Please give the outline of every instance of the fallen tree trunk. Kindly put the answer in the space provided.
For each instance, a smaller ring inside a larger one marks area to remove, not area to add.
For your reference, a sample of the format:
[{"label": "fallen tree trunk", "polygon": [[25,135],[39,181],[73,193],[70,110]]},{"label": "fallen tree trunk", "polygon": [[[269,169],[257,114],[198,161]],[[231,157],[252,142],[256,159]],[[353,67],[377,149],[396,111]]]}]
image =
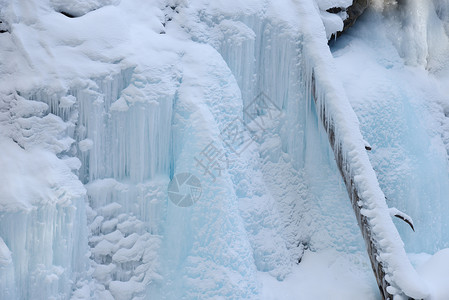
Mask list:
[{"label": "fallen tree trunk", "polygon": [[334,64],[333,58],[327,43],[326,33],[318,9],[310,1],[295,0],[302,36],[302,77],[306,101],[315,102],[316,112],[325,129],[336,159],[337,165],[344,180],[366,247],[380,292],[383,299],[390,299],[397,296],[401,299],[425,299],[429,297],[429,290],[427,286],[411,264],[406,254],[402,240],[392,220],[388,206],[385,201],[385,196],[381,189],[365,148],[367,145],[362,136],[358,119],[347,97]]},{"label": "fallen tree trunk", "polygon": [[[331,146],[333,150],[338,168],[343,179],[359,226],[366,245],[366,249],[368,253],[371,264],[377,283],[380,292],[383,300],[392,300],[393,296],[386,289],[391,285],[386,281],[384,267],[382,261],[376,258],[380,255],[375,242],[371,235],[371,230],[366,216],[361,213],[361,208],[358,204],[360,200],[359,193],[355,184],[348,165],[344,162],[342,144],[336,141],[333,121],[331,117],[326,114],[326,107],[324,106],[319,113],[319,117],[326,131]],[[312,94],[315,105],[317,102],[315,80],[314,74],[312,72]]]},{"label": "fallen tree trunk", "polygon": [[[389,299],[393,299],[392,295],[387,290],[389,284],[385,279],[385,274],[382,262],[376,259],[379,253],[371,236],[371,231],[367,221],[367,217],[362,214],[358,204],[361,199],[358,197],[359,193],[349,170],[344,162],[342,147],[341,143],[336,142],[334,128],[332,119],[326,115],[326,106],[319,112],[319,117],[326,131],[331,146],[333,150],[338,168],[343,179],[359,226],[366,245],[366,248],[370,259],[371,265],[383,300]],[[316,104],[317,101],[314,75],[312,73],[312,95]]]}]

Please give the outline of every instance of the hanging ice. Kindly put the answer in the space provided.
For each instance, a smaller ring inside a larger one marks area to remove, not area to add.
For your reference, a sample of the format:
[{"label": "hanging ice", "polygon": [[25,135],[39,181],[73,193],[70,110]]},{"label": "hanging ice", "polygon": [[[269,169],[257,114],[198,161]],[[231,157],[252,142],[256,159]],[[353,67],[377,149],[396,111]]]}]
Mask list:
[{"label": "hanging ice", "polygon": [[[319,277],[312,262],[329,262],[322,268],[326,274],[343,270],[343,279],[332,276],[323,279],[330,288],[334,297],[344,296],[348,290],[355,296],[375,299],[377,290],[347,195],[333,158],[327,137],[318,117],[326,101],[326,113],[333,116],[338,128],[337,142],[342,142],[355,180],[367,202],[362,204],[365,215],[372,218],[373,230],[378,236],[392,294],[403,292],[413,297],[424,297],[426,293],[407,258],[389,217],[389,212],[365,151],[367,146],[359,132],[359,124],[345,95],[354,96],[340,85],[327,44],[327,36],[342,28],[344,13],[330,16],[324,11],[333,7],[347,7],[351,1],[254,1],[225,3],[202,1],[52,1],[1,3],[0,19],[7,30],[0,34],[0,74],[0,136],[0,298],[26,299],[38,294],[42,299],[55,298],[145,299],[216,298],[268,299],[280,286],[292,291],[291,297],[328,298],[330,291],[313,288],[306,279]],[[176,174],[194,175],[201,184],[201,197],[187,207],[175,206],[166,190]],[[437,33],[429,33],[427,48],[403,56],[419,63],[428,54],[429,68],[435,68],[445,52],[436,42]],[[446,15],[444,0],[425,10],[443,20]],[[366,135],[373,146],[371,160],[383,146],[375,136]],[[414,212],[397,205],[415,220]],[[382,172],[379,177],[383,188],[387,179]],[[444,237],[446,233],[442,231],[428,239]],[[319,98],[316,107],[311,98],[313,94]],[[426,248],[431,254],[442,247]],[[426,20],[416,19],[419,28]],[[447,209],[442,205],[441,220]]]}]

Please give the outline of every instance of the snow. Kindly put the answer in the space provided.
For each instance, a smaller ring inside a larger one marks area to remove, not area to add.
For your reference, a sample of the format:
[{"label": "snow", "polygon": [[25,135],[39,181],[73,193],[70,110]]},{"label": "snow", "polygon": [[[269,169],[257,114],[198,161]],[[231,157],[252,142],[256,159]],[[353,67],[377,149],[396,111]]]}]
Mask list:
[{"label": "snow", "polygon": [[90,139],[83,139],[85,140],[81,140],[78,145],[79,145],[79,147],[80,151],[85,152],[91,149],[92,149],[93,145],[93,141]]},{"label": "snow", "polygon": [[[353,4],[353,1],[349,0],[317,0],[316,3],[320,11],[320,16],[326,31],[326,36],[329,41],[331,39],[332,35],[336,35],[337,32],[341,32],[344,26],[343,22],[348,16],[344,10]],[[339,13],[330,13],[326,11],[331,8],[340,8],[343,10]]]},{"label": "snow", "polygon": [[343,21],[344,21],[339,15],[331,13],[325,11],[321,11],[320,14],[322,20],[326,30],[326,36],[328,40],[332,38],[330,37],[337,32],[342,31],[344,26]]},{"label": "snow", "polygon": [[324,11],[330,8],[336,7],[339,8],[346,8],[352,5],[353,1],[349,0],[317,0],[316,3],[317,3],[320,10]]},{"label": "snow", "polygon": [[60,108],[69,108],[76,103],[76,98],[74,96],[70,95],[63,97],[61,97],[59,105]]},{"label": "snow", "polygon": [[101,215],[102,215],[107,218],[108,218],[114,215],[117,215],[119,211],[122,207],[121,205],[115,202],[114,202],[102,207],[100,210]]},{"label": "snow", "polygon": [[321,252],[306,252],[301,263],[295,267],[291,275],[284,281],[276,281],[273,277],[269,276],[265,273],[258,273],[263,283],[263,287],[261,298],[266,300],[287,299],[356,299],[361,296],[364,299],[380,299],[377,289],[376,284],[369,284],[371,273],[367,272],[369,268],[369,263],[363,255],[358,256],[356,262],[367,269],[364,270],[353,266],[354,261],[350,260],[344,255],[333,250],[328,250]]},{"label": "snow", "polygon": [[[335,68],[323,38],[315,39],[320,32],[316,29],[318,26],[313,27],[312,22],[308,22],[304,25],[306,36],[305,51],[314,71],[318,110],[322,113],[325,106],[327,116],[333,119],[336,138],[336,142],[342,144],[342,150],[345,160],[355,184],[358,188],[361,197],[364,201],[360,211],[368,218],[373,237],[378,245],[380,261],[386,266],[387,281],[410,297],[425,298],[428,294],[427,288],[422,282],[409,262],[397,231],[390,217],[383,192],[380,188],[375,174],[365,150],[363,139],[359,130],[359,122],[337,77]],[[303,10],[302,15],[310,14],[313,10]],[[310,79],[309,84],[311,83],[311,69],[306,71]]]},{"label": "snow", "polygon": [[436,253],[425,262],[417,268],[418,273],[420,274],[430,288],[432,292],[431,299],[440,300],[446,299],[449,294],[449,288],[447,285],[449,278],[449,274],[448,270],[449,264],[449,249],[447,248],[441,250]]},{"label": "snow", "polygon": [[[352,61],[361,66],[378,63],[409,72],[397,56],[355,55],[332,58],[326,40],[342,27],[343,17],[324,12],[329,7],[347,7],[352,1],[145,1],[17,1],[4,4],[1,15],[11,32],[0,34],[1,73],[0,94],[0,178],[4,184],[0,188],[0,298],[29,298],[35,293],[44,298],[103,299],[183,298],[294,299],[300,298],[379,299],[377,288],[343,182],[340,177],[326,136],[317,115],[325,102],[336,123],[338,141],[343,141],[347,161],[366,202],[361,203],[381,248],[381,260],[387,264],[388,279],[395,288],[417,298],[426,296],[425,283],[436,296],[442,287],[427,272],[416,274],[405,254],[370,162],[377,168],[393,153],[413,160],[412,154],[383,146],[378,136],[366,130],[365,120],[376,111],[363,110],[356,100],[371,83],[362,70],[340,67]],[[394,45],[409,64],[423,64],[443,78],[435,85],[444,92],[444,48],[437,41],[444,28],[444,6],[438,1],[437,21],[430,6],[427,19],[411,18],[410,30],[430,23],[427,48],[417,38],[414,49],[407,49],[402,39]],[[412,216],[425,247],[404,237],[407,249],[432,253],[445,245],[444,212],[448,211],[442,200],[445,189],[433,194],[439,202],[437,233],[424,238],[423,222],[426,212],[416,218],[416,212],[430,208],[418,205],[411,211],[399,202],[394,205]],[[189,172],[201,181],[202,197],[191,207],[178,207],[169,200],[167,189],[175,174]],[[447,136],[444,144],[435,133],[428,143],[435,152],[429,167],[420,169],[427,178],[439,163],[438,184],[444,185]],[[401,171],[409,171],[407,161],[392,160],[392,167],[379,175],[380,184],[389,199]],[[219,152],[223,168],[203,170],[197,160],[206,161],[205,148]],[[246,146],[225,138],[228,129],[239,130]],[[311,102],[312,68],[317,83],[318,107]],[[420,137],[433,130],[446,136],[441,128],[418,125]],[[374,147],[369,158],[360,129]],[[400,131],[385,130],[386,140],[393,140]],[[349,79],[362,78],[352,90]],[[420,197],[429,191],[422,180]],[[441,107],[440,118],[444,126],[448,125]],[[427,78],[423,70],[409,74]],[[448,107],[442,99],[431,103]],[[390,186],[387,178],[397,172]],[[352,42],[356,45],[363,39],[358,37]],[[439,253],[434,260],[445,261]]]},{"label": "snow", "polygon": [[[413,32],[413,37],[409,36],[407,44],[403,38],[411,32],[398,28],[398,16],[390,13],[383,17],[371,12],[359,23],[357,28],[351,29],[348,34],[335,44],[334,52],[339,72],[352,105],[360,120],[362,132],[373,146],[370,157],[389,205],[398,207],[402,211],[413,217],[416,232],[411,231],[407,224],[401,221],[395,222],[404,241],[406,250],[413,253],[427,252],[431,254],[447,247],[447,217],[446,219],[448,186],[447,163],[447,145],[443,127],[446,122],[444,115],[444,106],[448,99],[441,87],[447,79],[439,74],[443,73],[447,65],[436,52],[433,39]],[[423,19],[415,17],[408,19],[414,27],[420,22],[420,29],[439,36],[439,48],[447,47],[447,34],[437,29],[445,18],[437,19],[432,15],[433,3],[420,2],[426,15]],[[416,11],[418,3],[413,2],[403,9]],[[436,288],[425,281],[432,296]],[[373,34],[372,30],[373,26],[380,29]]]},{"label": "snow", "polygon": [[[445,123],[444,106],[447,101],[447,95],[441,87],[447,79],[443,76],[422,69],[422,66],[415,67],[405,66],[394,41],[389,40],[388,27],[381,27],[380,20],[372,15],[367,22],[379,24],[379,32],[367,39],[366,35],[370,29],[366,26],[360,27],[359,31],[350,32],[361,38],[350,46],[345,46],[345,38],[341,39],[344,47],[338,46],[334,54],[352,105],[360,118],[362,131],[374,146],[370,158],[376,170],[382,187],[390,203],[413,217],[418,229],[416,234],[408,232],[407,227],[399,227],[408,251],[433,253],[447,246],[446,218],[439,213],[446,210],[447,178],[447,145],[443,127]],[[355,74],[361,79],[356,82],[349,78]],[[345,53],[351,53],[351,63]]]},{"label": "snow", "polygon": [[59,204],[65,205],[70,204],[72,198],[81,198],[85,195],[85,190],[67,165],[53,154],[37,149],[29,151],[24,150],[11,140],[1,136],[0,143],[2,146],[3,154],[0,159],[0,167],[3,171],[0,175],[0,179],[3,183],[0,192],[0,210],[8,212],[15,212],[23,210],[30,211],[34,206],[48,204],[54,205]]},{"label": "snow", "polygon": [[116,5],[120,3],[120,0],[84,0],[80,1],[64,0],[50,0],[50,3],[53,8],[58,11],[70,14],[70,15],[78,17],[83,15],[89,12],[100,8],[107,5]]}]

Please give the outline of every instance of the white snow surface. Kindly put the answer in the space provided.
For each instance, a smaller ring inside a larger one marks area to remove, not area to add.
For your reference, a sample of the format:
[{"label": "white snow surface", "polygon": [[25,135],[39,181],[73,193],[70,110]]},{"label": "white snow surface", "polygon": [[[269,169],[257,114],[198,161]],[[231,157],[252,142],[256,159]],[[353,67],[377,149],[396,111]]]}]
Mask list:
[{"label": "white snow surface", "polygon": [[104,6],[111,5],[116,5],[120,3],[120,0],[74,0],[50,0],[51,7],[58,11],[66,13],[78,17],[83,15],[89,12],[100,8]]},{"label": "white snow surface", "polygon": [[[351,1],[204,1],[131,0],[127,1],[20,1],[1,3],[1,20],[8,24],[9,32],[0,34],[0,149],[4,150],[0,162],[0,267],[0,298],[25,299],[33,297],[87,299],[310,299],[380,299],[356,221],[325,134],[311,100],[311,72],[314,68],[320,104],[325,101],[336,123],[339,141],[343,142],[356,182],[366,202],[362,204],[381,249],[380,259],[387,264],[388,281],[400,291],[417,298],[439,297],[446,292],[432,272],[448,275],[435,265],[447,263],[445,250],[435,255],[417,274],[409,262],[370,162],[376,167],[388,154],[362,123],[373,112],[356,102],[373,79],[357,75],[362,59],[390,66],[391,56],[361,55],[356,47],[372,36],[363,30],[380,21],[368,19],[347,47],[336,45],[333,59],[325,38],[342,27],[342,18],[322,13],[329,7],[347,7]],[[444,67],[444,45],[436,40],[448,28],[420,18],[409,30],[427,25],[440,31],[428,34],[425,42],[416,38],[414,52],[406,47],[407,32],[392,43],[397,51],[393,63],[409,74],[403,62],[426,67],[447,80],[449,72]],[[169,200],[167,186],[175,175],[189,172],[201,181],[201,198],[191,207],[178,207]],[[433,130],[442,134],[430,143],[441,158],[447,159],[444,108],[435,127],[422,129],[421,137]],[[441,225],[437,234],[427,237],[425,249],[412,243],[412,251],[433,253],[445,247],[447,233]],[[206,148],[220,154],[219,166],[205,171],[197,161],[207,162]],[[427,14],[445,19],[444,0],[426,7]],[[399,174],[386,170],[379,176],[381,187],[389,193],[394,191],[388,176]],[[422,220],[397,202],[395,206],[411,215],[420,229]],[[440,167],[440,184],[446,188],[447,167]],[[374,148],[369,158],[359,129]],[[448,209],[440,200],[439,223]],[[428,79],[428,71],[421,69],[416,74]],[[447,109],[444,99],[433,102]],[[240,133],[235,140],[226,135],[233,132]],[[361,87],[350,89],[354,78]],[[449,90],[438,80],[441,91]],[[71,19],[60,12],[76,16]],[[378,45],[386,45],[387,37]]]},{"label": "white snow surface", "polygon": [[330,8],[346,8],[352,5],[353,1],[351,0],[317,0],[316,3],[317,3],[320,10],[325,11]]},{"label": "white snow surface", "polygon": [[432,291],[431,299],[440,300],[446,299],[449,294],[449,288],[447,284],[449,277],[449,248],[447,248],[437,252],[426,261],[422,264],[418,266],[417,270],[422,277],[426,282]]}]

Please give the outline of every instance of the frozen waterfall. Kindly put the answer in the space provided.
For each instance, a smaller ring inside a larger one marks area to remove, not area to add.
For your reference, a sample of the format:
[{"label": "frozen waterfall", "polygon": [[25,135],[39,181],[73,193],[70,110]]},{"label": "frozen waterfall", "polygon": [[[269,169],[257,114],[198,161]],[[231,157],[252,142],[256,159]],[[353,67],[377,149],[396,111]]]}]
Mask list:
[{"label": "frozen waterfall", "polygon": [[[449,174],[448,95],[449,5],[446,0],[410,1],[405,4],[376,1],[355,27],[329,46],[326,39],[342,28],[345,14],[325,12],[331,7],[347,7],[353,2],[344,0],[221,1],[19,0],[10,2],[0,0],[0,151],[0,299],[331,299],[381,299],[361,234],[322,121],[324,115],[332,120],[348,169],[365,202],[358,204],[370,223],[391,295],[445,300],[441,281],[448,273],[437,268],[447,262],[447,251],[438,251],[449,247],[448,214]],[[413,217],[416,233],[400,220],[391,221],[388,206],[397,208]],[[366,154],[364,140],[372,144],[372,151]]]}]

